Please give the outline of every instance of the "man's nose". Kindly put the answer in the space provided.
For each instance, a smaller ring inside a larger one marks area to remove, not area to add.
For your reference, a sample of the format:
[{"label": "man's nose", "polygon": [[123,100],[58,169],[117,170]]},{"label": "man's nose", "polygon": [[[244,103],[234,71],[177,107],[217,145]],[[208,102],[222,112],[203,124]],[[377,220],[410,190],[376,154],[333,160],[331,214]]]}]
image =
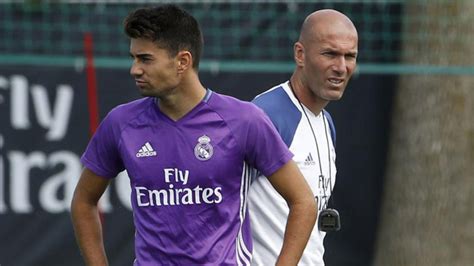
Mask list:
[{"label": "man's nose", "polygon": [[133,76],[141,76],[143,73],[143,69],[135,62],[134,61],[130,69],[130,74]]}]

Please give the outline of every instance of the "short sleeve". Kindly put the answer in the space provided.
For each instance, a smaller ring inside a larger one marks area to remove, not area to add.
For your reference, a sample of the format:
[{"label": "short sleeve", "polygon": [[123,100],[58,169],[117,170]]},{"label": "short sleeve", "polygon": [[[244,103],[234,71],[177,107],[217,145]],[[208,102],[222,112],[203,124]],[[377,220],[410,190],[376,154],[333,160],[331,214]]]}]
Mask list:
[{"label": "short sleeve", "polygon": [[115,117],[112,110],[104,119],[93,136],[81,158],[81,161],[85,167],[89,169],[99,176],[110,178],[116,177],[118,173],[124,170],[124,166],[119,152],[120,128],[117,117]]},{"label": "short sleeve", "polygon": [[258,108],[255,108],[254,116],[250,119],[247,137],[246,148],[246,157],[250,164],[266,176],[269,176],[279,169],[290,160],[293,156],[275,128],[272,122],[264,112]]}]

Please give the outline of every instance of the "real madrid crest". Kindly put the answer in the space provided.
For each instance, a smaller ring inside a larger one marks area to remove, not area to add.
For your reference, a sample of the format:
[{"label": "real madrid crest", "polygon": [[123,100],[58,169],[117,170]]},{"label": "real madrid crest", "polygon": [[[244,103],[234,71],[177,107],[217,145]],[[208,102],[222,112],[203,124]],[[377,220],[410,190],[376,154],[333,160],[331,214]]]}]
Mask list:
[{"label": "real madrid crest", "polygon": [[200,160],[203,161],[209,160],[212,157],[213,153],[213,147],[210,143],[211,139],[208,136],[204,135],[200,137],[199,136],[198,143],[195,147],[194,150],[195,157]]}]

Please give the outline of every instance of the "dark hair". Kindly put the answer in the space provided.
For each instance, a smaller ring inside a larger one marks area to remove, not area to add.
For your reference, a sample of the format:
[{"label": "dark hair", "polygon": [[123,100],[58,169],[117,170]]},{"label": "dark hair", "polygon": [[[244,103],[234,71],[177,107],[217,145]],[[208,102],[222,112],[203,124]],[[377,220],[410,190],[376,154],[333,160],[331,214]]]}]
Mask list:
[{"label": "dark hair", "polygon": [[141,38],[150,40],[156,43],[159,47],[167,50],[171,56],[176,56],[179,51],[188,50],[191,54],[193,58],[193,68],[197,70],[198,68],[203,45],[203,39],[199,25],[195,18],[185,11],[175,5],[168,4],[157,7],[140,8],[130,13],[124,20],[124,30],[128,37],[136,39]]}]

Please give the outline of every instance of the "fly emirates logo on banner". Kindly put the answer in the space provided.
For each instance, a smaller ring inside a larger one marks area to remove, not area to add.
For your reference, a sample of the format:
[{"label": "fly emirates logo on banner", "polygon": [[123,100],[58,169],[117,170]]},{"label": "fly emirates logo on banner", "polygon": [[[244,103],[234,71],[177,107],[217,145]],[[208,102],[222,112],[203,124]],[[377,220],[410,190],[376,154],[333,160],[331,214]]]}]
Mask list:
[{"label": "fly emirates logo on banner", "polygon": [[[82,170],[79,155],[73,149],[81,151],[85,148],[78,145],[75,141],[71,142],[69,127],[73,111],[75,90],[71,84],[62,84],[51,86],[47,86],[29,81],[26,75],[18,75],[5,76],[0,74],[0,215],[7,214],[24,214],[35,213],[40,210],[50,213],[62,213],[68,211],[75,187]],[[121,204],[130,209],[130,190],[127,173],[123,172],[114,183],[112,188]],[[100,208],[102,212],[112,212],[111,192],[108,188],[100,202]],[[76,109],[75,117],[84,119],[88,114]],[[87,129],[75,127],[76,131],[79,129],[87,134]],[[44,76],[43,80],[56,78]]]},{"label": "fly emirates logo on banner", "polygon": [[151,189],[141,186],[137,186],[134,188],[136,193],[136,202],[139,207],[160,206],[190,205],[199,204],[217,204],[222,202],[222,187],[216,187],[212,188],[206,187],[202,187],[198,185],[192,188],[187,186],[190,175],[188,170],[182,170],[175,168],[165,168],[163,176],[164,180],[167,185],[167,188]]}]

